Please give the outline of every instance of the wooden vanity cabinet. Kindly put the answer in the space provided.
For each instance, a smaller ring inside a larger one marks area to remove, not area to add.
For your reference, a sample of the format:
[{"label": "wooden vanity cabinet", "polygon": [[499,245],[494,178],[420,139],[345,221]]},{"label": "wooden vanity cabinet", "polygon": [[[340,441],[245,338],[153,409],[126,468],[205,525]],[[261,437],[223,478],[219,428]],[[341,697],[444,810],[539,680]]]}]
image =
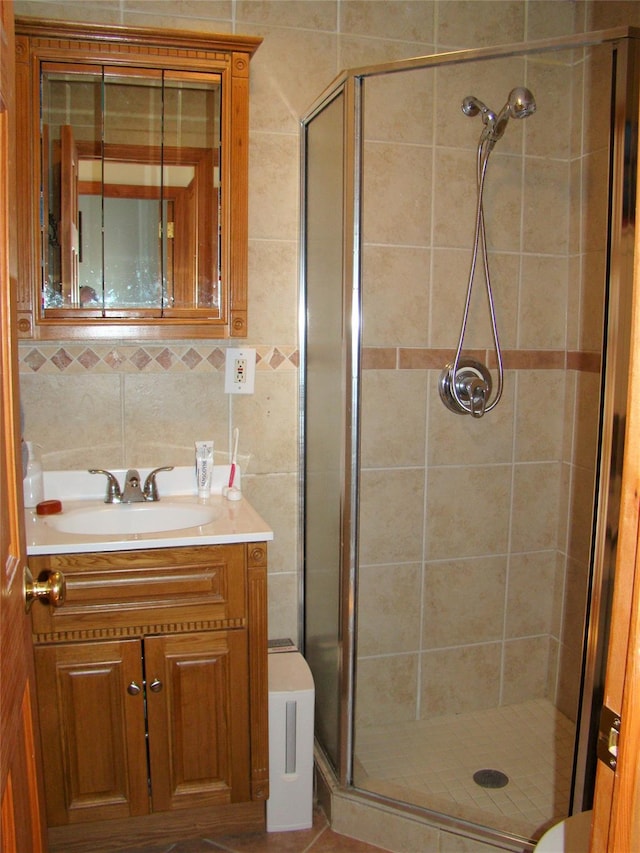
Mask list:
[{"label": "wooden vanity cabinet", "polygon": [[[68,596],[60,609],[35,602],[32,615],[48,821],[54,850],[86,837],[87,827],[113,834],[115,820],[131,840],[130,822],[144,835],[146,818],[161,828],[163,818],[179,812],[184,819],[173,830],[184,839],[184,822],[197,812],[200,830],[204,814],[212,827],[226,824],[225,809],[249,806],[248,821],[263,822],[264,802],[268,795],[266,576],[266,542],[143,551],[31,557],[32,573],[65,572]],[[86,851],[95,849],[101,835],[88,835]],[[166,838],[172,824],[169,819],[161,837]]]}]

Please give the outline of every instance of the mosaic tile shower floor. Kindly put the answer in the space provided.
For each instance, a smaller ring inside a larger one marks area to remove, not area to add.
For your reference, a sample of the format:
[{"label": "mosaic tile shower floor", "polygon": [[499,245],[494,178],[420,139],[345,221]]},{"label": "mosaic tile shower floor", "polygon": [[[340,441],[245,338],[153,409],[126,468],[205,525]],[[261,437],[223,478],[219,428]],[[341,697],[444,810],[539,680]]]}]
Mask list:
[{"label": "mosaic tile shower floor", "polygon": [[[575,726],[547,700],[535,700],[511,706],[399,724],[371,727],[357,733],[355,771],[355,780],[358,787],[498,829],[537,839],[547,827],[568,815]],[[483,788],[472,779],[475,772],[486,769],[497,770],[509,777],[508,785],[498,788]]]}]

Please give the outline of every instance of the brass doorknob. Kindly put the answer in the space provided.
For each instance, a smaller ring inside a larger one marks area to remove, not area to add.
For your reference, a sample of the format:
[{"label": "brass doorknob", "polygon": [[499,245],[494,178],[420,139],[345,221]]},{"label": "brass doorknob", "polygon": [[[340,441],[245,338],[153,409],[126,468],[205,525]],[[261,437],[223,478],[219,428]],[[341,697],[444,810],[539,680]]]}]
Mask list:
[{"label": "brass doorknob", "polygon": [[151,691],[155,693],[161,692],[163,685],[162,681],[158,678],[154,678],[151,682],[149,686]]},{"label": "brass doorknob", "polygon": [[45,580],[34,580],[29,568],[25,566],[24,576],[25,611],[29,611],[34,600],[38,599],[48,601],[51,606],[58,607],[63,606],[66,596],[66,581],[62,572],[56,571],[49,573]]}]

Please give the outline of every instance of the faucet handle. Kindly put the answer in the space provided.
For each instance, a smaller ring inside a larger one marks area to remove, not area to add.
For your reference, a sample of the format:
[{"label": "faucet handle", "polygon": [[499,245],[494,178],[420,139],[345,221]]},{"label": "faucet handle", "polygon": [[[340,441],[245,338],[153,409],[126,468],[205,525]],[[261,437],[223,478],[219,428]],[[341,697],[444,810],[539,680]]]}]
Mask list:
[{"label": "faucet handle", "polygon": [[117,503],[121,501],[122,495],[120,487],[117,478],[110,472],[104,469],[89,469],[88,473],[95,474],[104,474],[107,478],[107,488],[105,500],[105,503]]},{"label": "faucet handle", "polygon": [[159,496],[156,479],[157,473],[163,471],[172,471],[174,466],[164,466],[152,470],[146,477],[143,490],[146,501],[159,501]]}]

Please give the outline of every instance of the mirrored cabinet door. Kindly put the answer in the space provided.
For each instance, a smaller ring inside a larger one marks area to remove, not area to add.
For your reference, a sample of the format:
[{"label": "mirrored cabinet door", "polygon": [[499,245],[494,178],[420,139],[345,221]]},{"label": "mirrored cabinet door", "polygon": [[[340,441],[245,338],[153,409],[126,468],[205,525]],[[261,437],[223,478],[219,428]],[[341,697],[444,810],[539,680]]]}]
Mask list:
[{"label": "mirrored cabinet door", "polygon": [[261,39],[225,37],[225,43],[192,34],[88,27],[17,19],[17,74],[32,106],[19,118],[18,137],[32,155],[24,160],[17,179],[32,191],[23,193],[19,211],[20,229],[19,329],[22,336],[44,339],[87,336],[152,338],[246,336],[248,83],[249,60]]}]

